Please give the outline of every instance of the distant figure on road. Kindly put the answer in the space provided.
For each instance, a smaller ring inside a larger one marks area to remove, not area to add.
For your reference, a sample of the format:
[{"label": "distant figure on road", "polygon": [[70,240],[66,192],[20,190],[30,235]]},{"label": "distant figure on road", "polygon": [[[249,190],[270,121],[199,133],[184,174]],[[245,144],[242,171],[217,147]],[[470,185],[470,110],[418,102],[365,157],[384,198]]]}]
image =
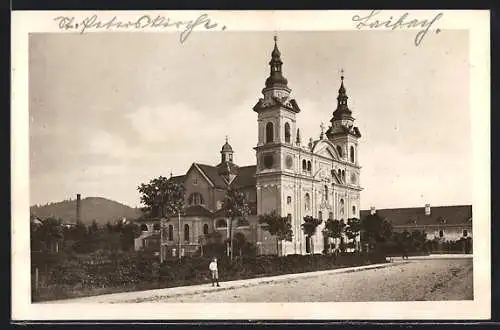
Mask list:
[{"label": "distant figure on road", "polygon": [[211,273],[212,285],[213,287],[215,283],[217,283],[217,287],[220,287],[218,279],[218,270],[217,259],[215,258],[213,258],[209,265],[209,269]]},{"label": "distant figure on road", "polygon": [[404,248],[403,251],[402,259],[404,260],[408,260],[408,249],[406,248]]}]

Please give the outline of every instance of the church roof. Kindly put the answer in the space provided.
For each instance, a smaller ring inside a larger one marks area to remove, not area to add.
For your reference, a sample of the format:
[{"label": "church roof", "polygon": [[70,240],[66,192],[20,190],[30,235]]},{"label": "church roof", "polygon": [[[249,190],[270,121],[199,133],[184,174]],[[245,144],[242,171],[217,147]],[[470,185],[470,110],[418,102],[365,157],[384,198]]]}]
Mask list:
[{"label": "church roof", "polygon": [[213,213],[211,211],[204,207],[200,205],[194,205],[187,207],[184,212],[184,216],[197,216],[212,217]]},{"label": "church roof", "polygon": [[250,166],[241,167],[238,169],[238,173],[231,185],[235,188],[241,188],[251,186],[255,186],[256,184],[256,177],[255,179],[256,172],[256,168],[255,164]]},{"label": "church roof", "polygon": [[203,164],[196,164],[200,169],[209,179],[213,183],[216,188],[226,189],[228,186],[220,172],[221,168],[228,166],[232,174],[236,175],[236,176],[230,185],[235,188],[239,188],[251,186],[255,186],[256,182],[255,179],[256,167],[255,165],[240,167],[231,162],[226,162],[220,164],[216,166],[207,165]]},{"label": "church roof", "polygon": [[178,176],[173,176],[168,180],[174,183],[183,185],[185,180],[186,175],[182,175]]},{"label": "church roof", "polygon": [[[436,206],[430,208],[431,213],[429,216],[425,215],[425,208],[423,207],[384,209],[376,210],[377,214],[386,219],[395,227],[401,226],[418,225],[456,225],[467,224],[472,217],[472,205],[458,205],[456,206]],[[361,210],[361,218],[363,218],[370,214],[370,210]]]},{"label": "church roof", "polygon": [[214,185],[217,188],[221,188],[225,189],[227,186],[222,176],[219,175],[219,168],[216,166],[195,163],[198,166]]}]

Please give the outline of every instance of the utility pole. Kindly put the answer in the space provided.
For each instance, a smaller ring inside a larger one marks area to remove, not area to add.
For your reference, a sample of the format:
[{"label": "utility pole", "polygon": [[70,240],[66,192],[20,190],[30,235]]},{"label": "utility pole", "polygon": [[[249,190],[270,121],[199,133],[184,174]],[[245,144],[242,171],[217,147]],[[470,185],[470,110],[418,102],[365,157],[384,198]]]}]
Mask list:
[{"label": "utility pole", "polygon": [[160,220],[160,263],[163,263],[164,259],[164,226],[163,217],[161,217]]},{"label": "utility pole", "polygon": [[164,197],[163,193],[161,196],[161,204],[160,211],[161,209],[160,226],[160,263],[163,263],[164,259],[164,232],[163,234],[164,228],[164,222],[163,222],[165,214]]},{"label": "utility pole", "polygon": [[180,213],[180,209],[178,212],[178,245],[178,256],[180,260],[181,258],[181,224]]}]

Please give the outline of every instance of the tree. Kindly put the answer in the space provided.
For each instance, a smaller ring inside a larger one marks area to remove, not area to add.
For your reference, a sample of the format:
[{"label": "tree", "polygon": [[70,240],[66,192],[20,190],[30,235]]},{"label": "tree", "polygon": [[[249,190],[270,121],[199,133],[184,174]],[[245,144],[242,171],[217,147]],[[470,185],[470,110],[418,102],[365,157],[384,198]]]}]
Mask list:
[{"label": "tree", "polygon": [[168,217],[176,215],[184,208],[184,194],[185,190],[183,186],[172,181],[165,177],[161,176],[153,179],[148,183],[139,185],[138,190],[141,195],[140,198],[141,204],[146,205],[140,209],[149,217]]},{"label": "tree", "polygon": [[330,237],[334,239],[340,239],[342,236],[343,231],[344,233],[345,226],[344,222],[334,219],[328,219],[325,223],[325,227],[323,232],[326,237]]},{"label": "tree", "polygon": [[362,220],[361,225],[362,241],[366,242],[371,246],[376,246],[380,247],[379,245],[389,240],[392,235],[392,225],[386,220],[381,218],[379,214],[376,212],[373,214],[368,215]]},{"label": "tree", "polygon": [[122,248],[124,251],[134,248],[134,240],[141,235],[141,231],[139,226],[134,223],[131,222],[124,224],[121,230],[120,237]]},{"label": "tree", "polygon": [[345,229],[345,233],[348,239],[353,241],[353,245],[357,251],[356,243],[355,245],[355,240],[358,236],[361,230],[361,222],[359,219],[355,218],[349,218],[347,222],[347,226]]},{"label": "tree", "polygon": [[312,237],[316,232],[317,227],[322,223],[322,220],[315,218],[311,216],[306,216],[303,218],[304,222],[301,226],[304,233],[307,237],[307,239],[309,242],[311,246],[311,254],[315,253],[314,252]]},{"label": "tree", "polygon": [[[153,179],[148,183],[139,185],[138,190],[141,195],[140,199],[141,203],[145,206],[141,209],[144,214],[149,217],[155,217],[166,218],[168,222],[172,216],[178,215],[179,217],[184,207],[184,196],[185,190],[183,186],[174,182],[166,177],[161,176]],[[163,261],[163,235],[160,244],[160,260]],[[179,245],[180,243],[180,233],[181,229],[179,225],[178,233],[179,235]],[[161,233],[163,234],[163,220],[161,223]],[[178,250],[179,256],[181,256],[181,251]]]},{"label": "tree", "polygon": [[98,233],[99,229],[99,227],[95,219],[94,219],[89,227],[88,231],[90,235],[91,236],[96,235]]},{"label": "tree", "polygon": [[47,249],[51,251],[55,247],[55,252],[59,252],[59,247],[60,243],[64,238],[62,225],[62,221],[51,217],[49,217],[43,221],[41,225],[38,229],[40,239],[44,242]]},{"label": "tree", "polygon": [[291,222],[291,218],[287,217],[282,217],[277,214],[276,211],[272,211],[271,213],[262,215],[259,218],[259,223],[267,225],[263,229],[269,232],[271,235],[276,236],[276,244],[278,257],[279,256],[283,255],[283,249],[280,250],[279,246],[282,245],[283,241],[292,241],[293,234]]},{"label": "tree", "polygon": [[232,231],[234,221],[240,219],[245,221],[247,216],[250,214],[250,210],[246,201],[245,195],[236,189],[229,188],[226,193],[225,198],[223,202],[222,208],[226,216],[229,220],[229,233],[228,250],[231,261],[233,257],[232,249],[233,233],[233,229]]}]

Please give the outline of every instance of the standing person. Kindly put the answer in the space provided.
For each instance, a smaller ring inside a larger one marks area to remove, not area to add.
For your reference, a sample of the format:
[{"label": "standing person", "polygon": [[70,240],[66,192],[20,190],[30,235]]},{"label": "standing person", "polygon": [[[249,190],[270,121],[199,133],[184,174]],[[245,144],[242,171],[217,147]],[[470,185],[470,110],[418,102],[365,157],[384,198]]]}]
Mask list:
[{"label": "standing person", "polygon": [[215,258],[213,258],[209,265],[209,269],[211,273],[212,285],[213,287],[215,283],[217,283],[217,287],[220,287],[218,279],[218,270],[217,259]]},{"label": "standing person", "polygon": [[403,250],[403,258],[401,259],[405,260],[408,260],[408,248],[405,246]]}]

